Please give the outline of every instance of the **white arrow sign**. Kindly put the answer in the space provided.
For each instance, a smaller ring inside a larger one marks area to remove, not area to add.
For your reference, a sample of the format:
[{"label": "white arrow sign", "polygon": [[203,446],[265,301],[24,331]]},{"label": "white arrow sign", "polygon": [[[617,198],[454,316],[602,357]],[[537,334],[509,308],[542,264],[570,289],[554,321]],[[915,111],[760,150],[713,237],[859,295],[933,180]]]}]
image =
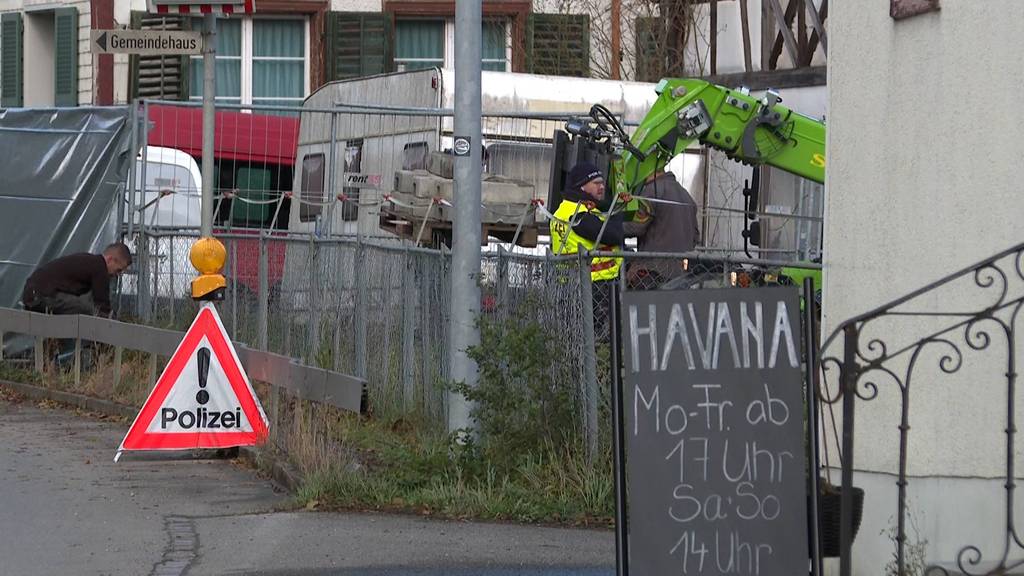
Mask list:
[{"label": "white arrow sign", "polygon": [[202,47],[201,32],[164,31],[154,30],[92,30],[91,35],[91,49],[93,53],[121,53],[150,55],[200,54]]}]

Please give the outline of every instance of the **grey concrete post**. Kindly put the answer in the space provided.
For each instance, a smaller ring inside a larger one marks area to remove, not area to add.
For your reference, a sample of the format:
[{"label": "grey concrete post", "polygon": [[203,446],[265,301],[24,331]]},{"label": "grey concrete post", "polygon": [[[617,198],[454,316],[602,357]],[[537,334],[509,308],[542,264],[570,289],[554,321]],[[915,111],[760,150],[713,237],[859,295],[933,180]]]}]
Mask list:
[{"label": "grey concrete post", "polygon": [[269,297],[268,261],[269,255],[267,234],[265,230],[260,232],[259,241],[258,275],[257,334],[257,348],[264,351],[268,350],[268,319]]},{"label": "grey concrete post", "polygon": [[[481,249],[481,54],[482,0],[456,0],[455,58],[456,75],[454,133],[455,218],[453,226],[453,247],[450,336],[451,379],[474,388],[477,382],[477,366],[467,354],[468,349],[479,344],[480,337],[476,322],[480,308],[480,289],[479,284]],[[470,403],[460,394],[448,392],[448,430],[454,431],[470,427]]]},{"label": "grey concrete post", "polygon": [[592,282],[590,274],[590,258],[586,250],[578,252],[578,266],[580,281],[580,300],[582,304],[583,360],[584,375],[581,392],[584,405],[583,423],[587,444],[587,456],[589,462],[594,462],[597,456],[598,448],[598,403],[596,353]]}]

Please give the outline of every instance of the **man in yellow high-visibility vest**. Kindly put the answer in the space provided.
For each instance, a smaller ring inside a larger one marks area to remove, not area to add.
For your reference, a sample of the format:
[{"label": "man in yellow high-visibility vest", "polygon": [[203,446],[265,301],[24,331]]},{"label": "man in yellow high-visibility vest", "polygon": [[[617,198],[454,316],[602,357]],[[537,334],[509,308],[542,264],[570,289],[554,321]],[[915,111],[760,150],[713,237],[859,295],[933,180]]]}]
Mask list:
[{"label": "man in yellow high-visibility vest", "polygon": [[[593,251],[620,252],[624,241],[623,219],[621,214],[611,216],[605,225],[605,215],[596,205],[604,199],[605,185],[604,175],[596,165],[583,161],[572,168],[567,181],[567,187],[562,193],[562,200],[555,212],[549,227],[553,254],[574,254],[582,250]],[[607,308],[613,283],[618,278],[622,259],[614,257],[595,257],[591,259],[590,272],[592,282],[594,315],[599,339],[603,338],[607,323]]]}]

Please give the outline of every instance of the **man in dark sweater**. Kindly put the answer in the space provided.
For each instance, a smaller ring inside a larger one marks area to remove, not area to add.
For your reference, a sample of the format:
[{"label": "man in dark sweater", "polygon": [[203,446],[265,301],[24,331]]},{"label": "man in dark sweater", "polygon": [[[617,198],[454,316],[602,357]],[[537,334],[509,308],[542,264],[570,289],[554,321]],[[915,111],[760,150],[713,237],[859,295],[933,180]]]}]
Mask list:
[{"label": "man in dark sweater", "polygon": [[[692,252],[700,242],[697,205],[687,190],[679,183],[671,172],[661,170],[647,178],[639,198],[651,198],[654,202],[642,202],[645,206],[631,222],[627,222],[624,227],[626,236],[638,237],[638,252]],[[628,284],[634,289],[655,289],[663,283],[686,273],[681,260],[661,258],[634,259],[627,271]]]},{"label": "man in dark sweater", "polygon": [[[109,316],[111,311],[109,287],[110,278],[120,275],[132,262],[130,251],[122,242],[108,245],[101,254],[78,253],[58,258],[37,268],[28,279],[23,290],[22,299],[25,310],[57,314],[80,314]],[[84,297],[91,293],[91,300]]]}]

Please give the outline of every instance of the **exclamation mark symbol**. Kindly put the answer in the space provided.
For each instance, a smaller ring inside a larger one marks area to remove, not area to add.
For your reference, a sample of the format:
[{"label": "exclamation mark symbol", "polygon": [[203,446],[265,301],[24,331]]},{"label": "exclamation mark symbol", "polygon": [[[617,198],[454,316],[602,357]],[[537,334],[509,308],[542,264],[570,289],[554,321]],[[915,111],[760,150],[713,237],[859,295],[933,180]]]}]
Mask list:
[{"label": "exclamation mark symbol", "polygon": [[197,357],[198,377],[200,390],[197,392],[196,399],[200,405],[205,405],[209,400],[209,393],[205,390],[207,383],[211,353],[209,349],[204,347],[197,350]]}]

